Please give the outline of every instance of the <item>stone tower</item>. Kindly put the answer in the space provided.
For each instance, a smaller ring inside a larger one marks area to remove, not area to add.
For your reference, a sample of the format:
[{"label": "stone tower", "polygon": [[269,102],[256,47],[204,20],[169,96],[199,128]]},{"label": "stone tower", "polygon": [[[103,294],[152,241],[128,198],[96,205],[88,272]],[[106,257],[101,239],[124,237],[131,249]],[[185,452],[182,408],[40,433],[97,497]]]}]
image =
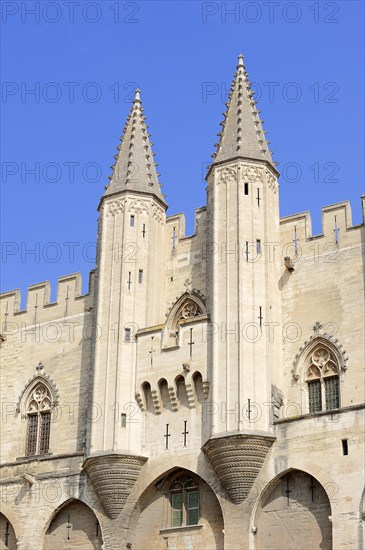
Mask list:
[{"label": "stone tower", "polygon": [[[272,160],[262,125],[241,55],[232,84],[219,140],[207,178],[208,183],[207,214],[208,219],[207,276],[210,280],[209,305],[212,326],[209,331],[208,358],[212,375],[212,399],[215,408],[219,407],[212,416],[211,438],[205,446],[205,450],[228,491],[236,502],[241,502],[250,488],[273,440],[270,425],[271,371],[280,361],[280,346],[274,347],[272,328],[281,324],[281,306],[279,289],[277,284],[280,258],[278,253],[279,233],[278,173]],[[236,461],[226,460],[235,456]]]},{"label": "stone tower", "polygon": [[161,286],[156,287],[155,282],[163,279],[163,266],[158,254],[164,243],[163,225],[167,206],[161,191],[140,97],[138,89],[122,135],[110,183],[99,205],[100,216],[99,223],[97,270],[96,324],[94,365],[93,404],[96,409],[97,421],[91,422],[89,452],[85,467],[104,507],[111,517],[116,517],[122,508],[145,460],[140,454],[140,423],[126,423],[135,403],[136,345],[131,345],[139,328],[158,324],[162,314]]}]

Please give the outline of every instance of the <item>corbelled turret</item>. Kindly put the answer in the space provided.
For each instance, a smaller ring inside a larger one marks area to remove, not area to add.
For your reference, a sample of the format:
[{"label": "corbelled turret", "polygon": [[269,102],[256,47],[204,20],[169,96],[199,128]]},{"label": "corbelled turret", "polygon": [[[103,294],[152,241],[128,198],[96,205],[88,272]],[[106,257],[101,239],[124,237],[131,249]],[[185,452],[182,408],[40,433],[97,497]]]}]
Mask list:
[{"label": "corbelled turret", "polygon": [[237,504],[247,497],[274,440],[270,423],[271,377],[273,365],[281,364],[279,345],[274,346],[268,335],[268,326],[279,326],[281,321],[281,298],[278,285],[281,256],[276,252],[271,258],[268,248],[279,244],[279,222],[277,173],[268,146],[244,66],[242,54],[240,55],[230,94],[214,159],[207,176],[208,186],[207,212],[208,224],[208,242],[214,243],[215,254],[207,253],[207,276],[210,282],[208,295],[210,318],[215,330],[209,335],[208,355],[211,359],[212,377],[212,407],[219,403],[219,414],[212,416],[210,437],[203,448],[230,499]]}]

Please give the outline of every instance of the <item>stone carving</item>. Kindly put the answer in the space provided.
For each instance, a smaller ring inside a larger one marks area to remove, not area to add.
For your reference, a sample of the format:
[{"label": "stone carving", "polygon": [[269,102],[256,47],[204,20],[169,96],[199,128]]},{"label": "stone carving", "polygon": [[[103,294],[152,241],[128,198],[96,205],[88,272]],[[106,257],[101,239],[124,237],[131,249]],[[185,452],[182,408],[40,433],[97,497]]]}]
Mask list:
[{"label": "stone carving", "polygon": [[149,212],[149,204],[146,200],[137,199],[129,206],[128,211],[129,212],[137,214],[148,214]]},{"label": "stone carving", "polygon": [[179,318],[186,319],[188,319],[202,314],[202,312],[195,301],[191,300],[187,300],[183,305],[180,314]]},{"label": "stone carving", "polygon": [[284,258],[285,266],[288,271],[294,271],[295,267],[293,262],[289,256],[285,256]]},{"label": "stone carving", "polygon": [[[329,361],[339,366],[339,369],[343,372],[347,370],[347,366],[348,358],[347,354],[339,340],[326,333],[320,334],[320,330],[324,327],[320,322],[315,322],[317,323],[313,326],[314,334],[307,340],[303,344],[296,355],[293,363],[292,374],[294,380],[297,381],[300,377],[300,365],[312,354],[312,364],[317,368],[321,368],[325,363]],[[311,373],[314,374],[313,368]]]},{"label": "stone carving", "polygon": [[143,465],[147,461],[147,457],[135,455],[121,454],[106,454],[104,455],[93,456],[86,459],[83,466],[93,486],[101,504],[110,519],[114,519],[118,517],[122,511],[129,497],[138,478]]},{"label": "stone carving", "polygon": [[115,200],[106,206],[106,215],[107,217],[111,216],[115,216],[119,214],[120,212],[124,212],[124,201],[120,200]]},{"label": "stone carving", "polygon": [[260,166],[255,166],[250,164],[246,164],[242,166],[241,171],[241,177],[246,181],[253,183],[257,181],[262,181],[263,177],[263,168]]},{"label": "stone carving", "polygon": [[274,436],[259,435],[246,433],[239,433],[223,437],[213,437],[203,446],[202,450],[208,457],[221,484],[229,499],[235,504],[240,504],[246,499],[255,481],[272,444],[275,439]]},{"label": "stone carving", "polygon": [[272,190],[275,194],[277,192],[278,184],[276,179],[273,175],[269,170],[266,170],[266,179],[268,188]]},{"label": "stone carving", "polygon": [[164,218],[164,212],[163,208],[156,205],[153,205],[152,210],[152,217],[159,223],[163,224]]},{"label": "stone carving", "polygon": [[30,393],[28,397],[28,401],[27,412],[32,413],[42,412],[51,410],[51,396],[49,391],[43,383],[39,382],[35,387]]},{"label": "stone carving", "polygon": [[238,173],[238,167],[235,165],[236,166],[226,167],[219,172],[218,184],[222,184],[221,183],[225,184],[237,181]]},{"label": "stone carving", "polygon": [[307,370],[307,380],[335,374],[338,374],[338,370],[336,365],[336,361],[332,354],[331,354],[329,350],[323,347],[319,347],[312,353],[308,362],[309,366]]},{"label": "stone carving", "polygon": [[43,369],[44,367],[43,363],[38,363],[37,368],[36,366],[37,372],[33,377],[29,379],[27,383],[24,387],[19,397],[16,409],[16,413],[20,413],[24,395],[27,402],[31,393],[40,383],[50,390],[50,408],[53,408],[57,406],[59,402],[59,391],[53,379],[48,375],[44,372],[41,373],[39,367],[41,364]]},{"label": "stone carving", "polygon": [[318,348],[312,355],[312,360],[315,365],[322,367],[327,363],[330,357],[330,354],[328,350],[323,348]]}]

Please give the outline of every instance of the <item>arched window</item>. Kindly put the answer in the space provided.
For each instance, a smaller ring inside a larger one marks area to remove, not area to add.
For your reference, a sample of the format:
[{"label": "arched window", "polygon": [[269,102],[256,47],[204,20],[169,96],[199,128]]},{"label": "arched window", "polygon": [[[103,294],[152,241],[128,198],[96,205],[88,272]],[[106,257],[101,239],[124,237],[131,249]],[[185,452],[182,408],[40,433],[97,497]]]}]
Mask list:
[{"label": "arched window", "polygon": [[177,527],[198,525],[199,521],[199,487],[198,483],[195,479],[184,474],[176,479],[171,483],[169,491],[171,507],[171,527]]},{"label": "arched window", "polygon": [[306,374],[306,381],[308,389],[309,412],[313,413],[325,410],[331,410],[339,408],[340,404],[339,369],[335,357],[328,348],[319,345],[310,353],[307,359]]},{"label": "arched window", "polygon": [[50,392],[44,383],[38,383],[32,390],[28,397],[26,409],[27,421],[26,452],[26,456],[40,455],[48,453],[49,449],[51,417],[51,405],[52,401]]}]

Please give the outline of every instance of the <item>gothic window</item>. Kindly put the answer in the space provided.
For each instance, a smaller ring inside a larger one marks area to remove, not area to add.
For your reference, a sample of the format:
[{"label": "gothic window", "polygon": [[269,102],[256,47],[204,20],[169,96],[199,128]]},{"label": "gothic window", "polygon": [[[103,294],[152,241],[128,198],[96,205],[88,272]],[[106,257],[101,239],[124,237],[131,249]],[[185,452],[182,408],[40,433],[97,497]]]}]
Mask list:
[{"label": "gothic window", "polygon": [[336,360],[330,350],[321,346],[316,348],[309,356],[306,374],[306,380],[308,388],[309,412],[313,413],[325,410],[331,410],[339,408],[340,404],[339,377],[339,371]]},{"label": "gothic window", "polygon": [[171,527],[179,527],[197,525],[199,522],[199,487],[197,482],[192,478],[185,475],[173,481],[170,487],[171,519]]},{"label": "gothic window", "polygon": [[49,449],[51,418],[51,396],[47,387],[42,383],[38,383],[31,392],[28,398],[27,409],[27,426],[26,449],[26,456],[30,456],[44,454],[48,453]]}]

